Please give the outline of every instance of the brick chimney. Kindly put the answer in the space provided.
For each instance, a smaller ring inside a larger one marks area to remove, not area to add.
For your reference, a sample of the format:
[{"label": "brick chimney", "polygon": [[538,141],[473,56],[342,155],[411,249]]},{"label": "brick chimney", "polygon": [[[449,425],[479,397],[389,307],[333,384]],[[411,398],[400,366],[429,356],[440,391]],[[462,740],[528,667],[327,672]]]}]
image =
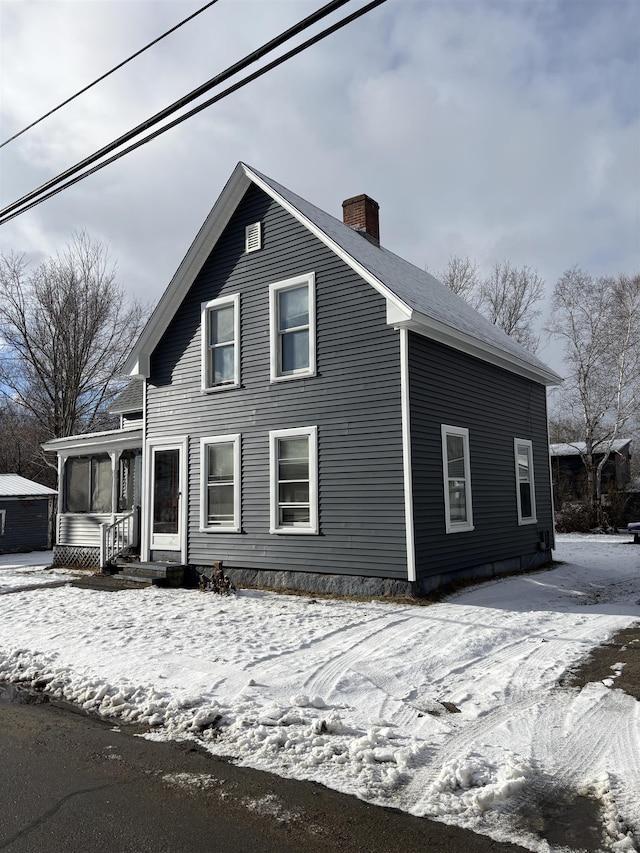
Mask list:
[{"label": "brick chimney", "polygon": [[367,195],[363,194],[343,201],[343,222],[360,233],[376,246],[380,246],[379,233],[379,204]]}]

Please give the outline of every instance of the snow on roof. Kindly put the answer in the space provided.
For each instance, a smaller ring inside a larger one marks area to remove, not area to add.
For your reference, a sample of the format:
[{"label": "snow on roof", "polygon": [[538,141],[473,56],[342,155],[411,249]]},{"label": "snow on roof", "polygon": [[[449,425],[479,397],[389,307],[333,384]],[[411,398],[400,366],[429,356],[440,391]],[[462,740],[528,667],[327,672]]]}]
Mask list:
[{"label": "snow on roof", "polygon": [[17,474],[0,474],[0,497],[17,497],[36,496],[53,495],[58,494],[56,490],[27,479]]},{"label": "snow on roof", "polygon": [[[586,453],[586,443],[577,441],[575,442],[550,444],[550,450],[552,456],[567,456],[580,455]],[[612,442],[611,448],[611,452],[619,452],[631,444],[631,439],[617,439]],[[606,449],[607,443],[603,442],[596,445],[595,450],[596,453],[602,453]]]},{"label": "snow on roof", "polygon": [[356,231],[271,179],[243,163],[239,162],[153,312],[134,347],[124,368],[131,376],[145,377],[149,375],[151,355],[249,187],[254,184],[285,209],[381,294],[387,300],[387,322],[395,327],[404,327],[463,352],[546,385],[560,384],[562,378],[430,274],[383,248],[375,246]]},{"label": "snow on roof", "polygon": [[111,414],[126,414],[143,411],[143,384],[140,380],[132,379],[115,400],[109,410]]},{"label": "snow on roof", "polygon": [[408,307],[443,325],[484,343],[530,365],[536,370],[550,374],[549,368],[541,361],[432,275],[400,257],[381,246],[376,246],[355,230],[256,170],[246,167],[258,177],[374,276]]}]

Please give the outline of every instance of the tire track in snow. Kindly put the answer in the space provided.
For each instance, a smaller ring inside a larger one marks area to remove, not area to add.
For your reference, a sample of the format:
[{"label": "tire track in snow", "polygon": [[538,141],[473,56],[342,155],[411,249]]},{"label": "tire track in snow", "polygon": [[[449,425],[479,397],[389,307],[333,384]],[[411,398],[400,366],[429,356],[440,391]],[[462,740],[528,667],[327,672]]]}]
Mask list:
[{"label": "tire track in snow", "polygon": [[[341,679],[350,671],[356,671],[354,664],[388,645],[389,636],[393,636],[394,644],[402,644],[408,636],[413,636],[415,632],[414,619],[410,613],[390,619],[387,613],[372,622],[319,638],[307,648],[289,653],[295,661],[301,678],[296,678],[295,672],[291,673],[291,688],[325,697],[333,693]],[[271,664],[262,665],[260,677],[268,680],[271,672],[277,675],[282,672],[282,656]],[[340,634],[341,642],[336,647],[335,638],[336,634]]]}]

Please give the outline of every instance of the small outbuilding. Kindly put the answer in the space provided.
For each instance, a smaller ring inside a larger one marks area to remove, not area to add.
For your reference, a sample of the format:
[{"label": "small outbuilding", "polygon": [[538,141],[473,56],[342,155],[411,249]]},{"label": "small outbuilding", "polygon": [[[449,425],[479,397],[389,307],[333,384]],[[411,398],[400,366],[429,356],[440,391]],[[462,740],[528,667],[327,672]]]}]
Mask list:
[{"label": "small outbuilding", "polygon": [[52,527],[53,503],[58,491],[15,474],[0,474],[0,553],[40,550],[46,550],[52,547],[51,534]]}]

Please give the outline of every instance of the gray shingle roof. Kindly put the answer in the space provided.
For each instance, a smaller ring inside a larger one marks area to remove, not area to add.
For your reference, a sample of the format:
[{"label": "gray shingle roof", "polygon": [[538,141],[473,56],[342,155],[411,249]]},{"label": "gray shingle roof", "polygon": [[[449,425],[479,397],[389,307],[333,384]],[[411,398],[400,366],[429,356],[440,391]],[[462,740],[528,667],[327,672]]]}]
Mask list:
[{"label": "gray shingle roof", "polygon": [[109,410],[111,414],[128,414],[142,411],[143,407],[143,384],[140,380],[132,379],[127,386],[115,400]]},{"label": "gray shingle roof", "polygon": [[271,179],[243,163],[239,162],[156,307],[128,359],[125,369],[131,376],[145,377],[149,375],[151,355],[234,212],[252,183],[259,187],[296,218],[386,298],[389,325],[404,327],[478,358],[546,385],[559,384],[562,380],[557,374],[475,310],[431,275],[387,250],[374,245],[356,231]]},{"label": "gray shingle roof", "polygon": [[481,341],[531,365],[538,370],[550,372],[547,366],[439,281],[432,275],[382,247],[373,244],[359,233],[340,221],[261,173],[250,170],[321,230],[382,283],[407,306],[440,323],[463,334]]}]

